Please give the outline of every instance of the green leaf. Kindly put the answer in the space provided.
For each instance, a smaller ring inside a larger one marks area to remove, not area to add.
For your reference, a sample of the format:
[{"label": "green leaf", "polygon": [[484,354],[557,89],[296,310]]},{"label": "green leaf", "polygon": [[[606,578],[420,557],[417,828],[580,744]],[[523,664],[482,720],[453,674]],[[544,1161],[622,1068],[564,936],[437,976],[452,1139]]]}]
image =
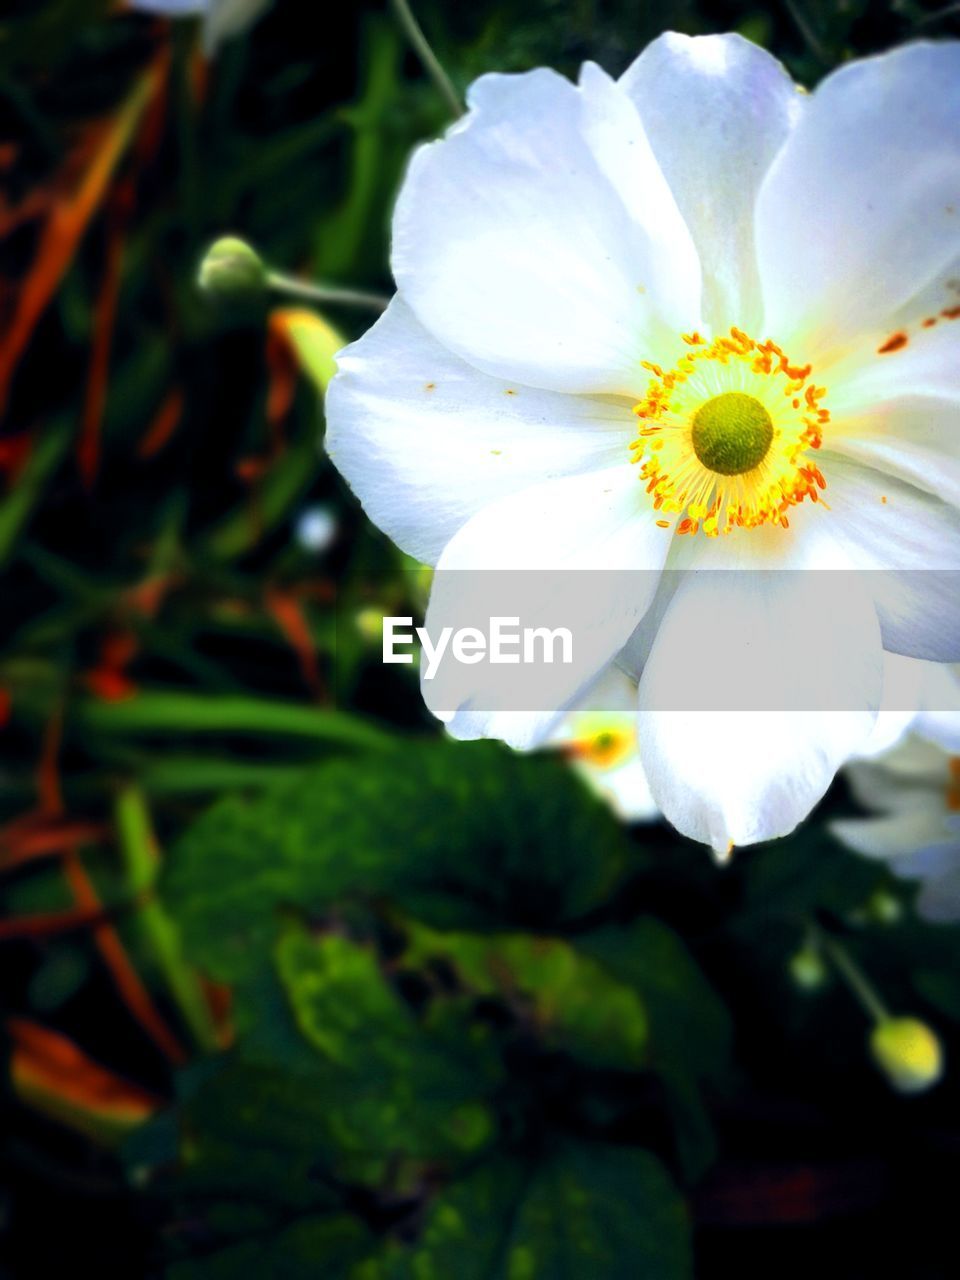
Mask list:
[{"label": "green leaf", "polygon": [[169,1117],[161,1117],[132,1137],[125,1152],[131,1180],[167,1202],[173,1220],[167,1242],[173,1263],[166,1274],[179,1280],[230,1280],[243,1275],[280,1275],[296,1280],[317,1276],[319,1266],[326,1268],[321,1274],[340,1276],[347,1265],[368,1255],[375,1244],[360,1218],[347,1210],[341,1190],[330,1178],[324,1164],[322,1132],[331,1103],[314,1080],[236,1059],[196,1082],[185,1073],[188,1092],[179,1109],[179,1137],[169,1151]]},{"label": "green leaf", "polygon": [[471,1176],[453,1185],[436,1200],[419,1242],[406,1252],[399,1245],[388,1248],[382,1257],[362,1263],[351,1272],[350,1280],[540,1280],[620,1280],[638,1276],[646,1280],[679,1280],[692,1274],[687,1219],[683,1202],[659,1162],[647,1151],[565,1141],[536,1162],[502,1159],[487,1163]]},{"label": "green leaf", "polygon": [[589,1064],[627,1070],[642,1068],[646,1059],[648,1026],[645,1008],[636,991],[613,978],[600,964],[580,954],[574,945],[564,939],[518,934],[485,935],[437,932],[421,926],[410,926],[412,946],[404,953],[404,963],[434,966],[439,960],[452,967],[462,984],[475,993],[500,996],[511,1006],[516,1016],[529,1022],[548,1046],[567,1050]]},{"label": "green leaf", "polygon": [[499,1059],[492,1049],[490,1031],[455,1010],[443,1010],[424,1025],[389,984],[372,949],[333,934],[315,938],[293,929],[277,945],[276,964],[299,1030],[319,1055],[317,1082],[329,1106],[319,1130],[336,1152],[365,1158],[350,1165],[351,1177],[366,1180],[382,1178],[387,1160],[399,1154],[433,1160],[471,1155],[490,1141],[496,1124],[484,1097],[493,1093],[503,1077]]},{"label": "green leaf", "polygon": [[650,1060],[661,1076],[673,1113],[679,1157],[689,1178],[696,1179],[715,1156],[715,1140],[701,1090],[705,1081],[717,1082],[724,1075],[729,1063],[732,1029],[728,1013],[679,937],[655,918],[642,918],[623,928],[612,926],[578,938],[579,949],[599,962],[611,974],[637,991],[645,1004],[650,1022]]},{"label": "green leaf", "polygon": [[222,980],[236,980],[256,964],[256,952],[276,937],[278,909],[285,907],[318,916],[342,899],[395,898],[407,912],[439,928],[533,927],[553,930],[603,901],[618,881],[632,850],[611,814],[554,760],[516,756],[495,744],[429,741],[408,742],[363,757],[328,761],[252,800],[232,797],[218,804],[195,824],[171,855],[163,890],[197,963]]}]

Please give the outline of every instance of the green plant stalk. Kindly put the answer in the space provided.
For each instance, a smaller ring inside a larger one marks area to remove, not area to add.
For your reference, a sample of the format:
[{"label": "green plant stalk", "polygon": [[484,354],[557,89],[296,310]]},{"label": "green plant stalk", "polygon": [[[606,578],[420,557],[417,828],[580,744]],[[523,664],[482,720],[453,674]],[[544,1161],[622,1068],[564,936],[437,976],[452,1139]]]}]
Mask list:
[{"label": "green plant stalk", "polygon": [[843,946],[821,930],[816,930],[816,936],[820,946],[830,958],[840,975],[871,1020],[878,1024],[889,1021],[892,1017],[871,983]]},{"label": "green plant stalk", "polygon": [[299,280],[279,272],[269,272],[266,281],[269,288],[276,292],[324,305],[338,305],[382,311],[386,309],[390,299],[385,296],[374,292]]},{"label": "green plant stalk", "polygon": [[72,721],[89,732],[109,734],[168,733],[214,733],[237,732],[259,735],[282,735],[362,748],[382,748],[391,744],[394,738],[377,726],[353,714],[305,705],[244,696],[210,696],[170,689],[166,691],[142,691],[126,701],[104,702],[91,698],[76,702],[72,709]]},{"label": "green plant stalk", "polygon": [[178,931],[154,892],[159,862],[155,837],[145,798],[138,787],[131,785],[121,790],[116,799],[114,812],[120,852],[126,874],[128,888],[139,904],[136,919],[180,1013],[198,1048],[206,1052],[213,1052],[222,1047],[217,1028],[197,977],[183,956]]},{"label": "green plant stalk", "polygon": [[400,26],[441,96],[449,107],[454,117],[460,117],[463,113],[463,107],[459,96],[446,72],[433,51],[421,27],[410,8],[408,0],[391,0],[391,7]]}]

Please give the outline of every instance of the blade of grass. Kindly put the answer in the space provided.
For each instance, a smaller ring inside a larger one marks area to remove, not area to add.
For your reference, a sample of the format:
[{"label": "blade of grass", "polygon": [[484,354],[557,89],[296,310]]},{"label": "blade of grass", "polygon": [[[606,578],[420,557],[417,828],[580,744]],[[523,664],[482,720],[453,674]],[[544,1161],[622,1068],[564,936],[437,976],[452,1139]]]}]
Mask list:
[{"label": "blade of grass", "polygon": [[136,921],[162,974],[168,989],[198,1048],[209,1053],[224,1047],[224,1039],[215,1022],[197,976],[184,959],[177,928],[154,893],[156,878],[160,863],[159,851],[145,797],[139,788],[131,785],[121,790],[116,799],[114,812],[120,851],[131,895],[141,902]]},{"label": "blade of grass", "polygon": [[90,699],[78,699],[71,708],[71,725],[87,732],[120,735],[154,734],[241,733],[257,736],[286,736],[360,748],[384,748],[393,741],[392,735],[371,722],[345,712],[245,696],[211,696],[172,689],[161,691],[143,691],[123,702],[105,703]]},{"label": "blade of grass", "polygon": [[0,502],[0,568],[4,568],[21,533],[42,496],[47,482],[67,452],[72,432],[72,424],[60,419],[45,429],[40,436],[16,483]]},{"label": "blade of grass", "polygon": [[74,190],[55,199],[49,216],[40,234],[33,266],[19,291],[11,320],[0,346],[0,412],[5,405],[10,383],[18,363],[39,319],[55,292],[95,211],[99,207],[116,166],[133,138],[137,125],[157,89],[162,77],[162,62],[158,60],[139,76],[126,100],[99,138],[92,160]]}]

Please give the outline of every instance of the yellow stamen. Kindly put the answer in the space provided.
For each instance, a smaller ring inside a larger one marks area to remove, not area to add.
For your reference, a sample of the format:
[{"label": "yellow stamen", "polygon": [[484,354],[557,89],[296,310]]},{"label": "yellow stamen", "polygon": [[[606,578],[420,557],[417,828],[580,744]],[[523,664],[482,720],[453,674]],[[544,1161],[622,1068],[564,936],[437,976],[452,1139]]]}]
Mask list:
[{"label": "yellow stamen", "polygon": [[680,535],[702,531],[709,537],[770,523],[788,527],[788,510],[808,498],[815,502],[827,483],[810,453],[820,448],[829,413],[821,404],[827,390],[810,381],[811,365],[798,366],[771,340],[758,343],[736,327],[710,343],[697,332],[680,335],[690,349],[669,372],[647,361],[642,364],[653,376],[643,399],[633,408],[642,425],[630,449],[656,510],[679,516],[676,529]]}]

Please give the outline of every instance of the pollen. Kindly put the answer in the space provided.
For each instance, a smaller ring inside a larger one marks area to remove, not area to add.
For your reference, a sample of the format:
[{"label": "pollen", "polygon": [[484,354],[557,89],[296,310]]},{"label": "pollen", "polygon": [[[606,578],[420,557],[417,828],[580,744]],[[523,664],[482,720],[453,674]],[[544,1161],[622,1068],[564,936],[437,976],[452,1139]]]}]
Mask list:
[{"label": "pollen", "polygon": [[771,340],[757,342],[735,327],[728,335],[709,341],[696,332],[680,336],[689,349],[670,371],[646,361],[643,366],[652,376],[644,398],[633,407],[640,429],[630,445],[632,460],[640,466],[640,476],[657,512],[677,517],[676,533],[715,536],[770,523],[788,527],[790,508],[808,499],[816,503],[827,483],[814,459],[830,415],[822,403],[827,389],[814,385],[811,365],[797,365]]}]

